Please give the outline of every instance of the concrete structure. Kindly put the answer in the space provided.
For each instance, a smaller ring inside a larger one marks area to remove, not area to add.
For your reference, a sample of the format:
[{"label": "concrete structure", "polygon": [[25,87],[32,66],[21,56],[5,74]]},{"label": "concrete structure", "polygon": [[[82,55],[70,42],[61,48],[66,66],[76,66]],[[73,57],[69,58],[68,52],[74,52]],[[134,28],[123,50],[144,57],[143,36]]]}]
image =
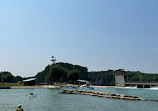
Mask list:
[{"label": "concrete structure", "polygon": [[158,87],[158,83],[125,83],[125,81],[124,77],[126,73],[123,69],[119,69],[115,71],[115,86],[122,87],[129,87],[144,88],[149,88]]},{"label": "concrete structure", "polygon": [[124,87],[125,85],[125,78],[124,80],[125,71],[123,69],[119,69],[115,71],[115,86]]},{"label": "concrete structure", "polygon": [[25,85],[30,86],[34,86],[35,84],[35,82],[36,78],[29,78],[31,79],[24,80],[21,82]]}]

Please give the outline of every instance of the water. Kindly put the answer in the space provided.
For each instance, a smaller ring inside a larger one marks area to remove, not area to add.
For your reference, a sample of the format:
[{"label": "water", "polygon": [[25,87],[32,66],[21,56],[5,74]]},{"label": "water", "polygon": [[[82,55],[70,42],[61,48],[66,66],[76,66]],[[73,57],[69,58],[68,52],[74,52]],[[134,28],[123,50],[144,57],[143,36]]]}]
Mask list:
[{"label": "water", "polygon": [[[22,104],[22,108],[26,111],[157,111],[158,109],[158,102],[146,101],[135,101],[123,100],[115,99],[103,98],[85,95],[78,95],[62,94],[58,94],[58,92],[65,88],[60,88],[62,89],[0,89],[0,111],[13,111],[17,108],[18,104]],[[98,91],[105,92],[123,94],[130,95],[134,95],[145,98],[150,99],[157,99],[158,101],[158,89],[151,89],[121,88],[97,88],[93,91]],[[33,98],[29,98],[29,93],[32,92],[38,97]]]}]

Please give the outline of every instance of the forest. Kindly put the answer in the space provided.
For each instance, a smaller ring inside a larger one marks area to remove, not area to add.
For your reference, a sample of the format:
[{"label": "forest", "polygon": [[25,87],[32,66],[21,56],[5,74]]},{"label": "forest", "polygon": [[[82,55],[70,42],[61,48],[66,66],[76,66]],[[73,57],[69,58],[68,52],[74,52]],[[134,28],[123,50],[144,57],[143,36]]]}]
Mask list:
[{"label": "forest", "polygon": [[[78,78],[79,79],[86,80],[90,81],[92,85],[107,85],[111,86],[115,85],[115,78],[114,74],[115,72],[114,70],[100,71],[91,71],[89,72],[87,67],[79,66],[80,65],[75,65],[68,63],[59,62],[59,63],[52,64],[47,66],[46,67],[43,71],[38,73],[35,77],[37,78],[36,81],[37,84],[44,83],[51,83],[49,84],[58,83],[73,83],[73,84],[77,83]],[[126,71],[125,80],[127,82],[158,82],[158,74],[143,73],[139,71]]]},{"label": "forest", "polygon": [[0,82],[4,82],[13,83],[17,83],[18,81],[22,81],[24,79],[20,76],[13,76],[10,72],[6,71],[2,71],[1,73],[0,71]]},{"label": "forest", "polygon": [[87,80],[88,78],[88,69],[85,67],[84,67],[77,65],[73,65],[69,63],[60,63],[62,62],[58,63],[46,66],[46,67],[43,71],[38,73],[35,77],[36,77],[36,82],[37,84],[44,83],[50,83],[48,84],[55,83],[76,83],[78,79],[83,79]]},{"label": "forest", "polygon": [[[36,84],[49,84],[60,83],[64,83],[77,84],[77,80],[79,79],[83,80],[87,80],[91,82],[92,85],[106,85],[111,86],[115,85],[115,78],[114,73],[115,75],[115,70],[99,71],[88,71],[88,69],[89,68],[78,65],[74,65],[69,63],[58,62],[60,63],[54,63],[45,67],[43,71],[39,72],[33,77],[36,77]],[[127,82],[158,82],[158,74],[144,73],[143,73],[139,71],[126,71],[125,80]],[[27,79],[32,77],[27,77],[13,76],[10,72],[4,71],[2,72],[0,72],[0,82],[16,83],[19,81],[20,81]]]}]

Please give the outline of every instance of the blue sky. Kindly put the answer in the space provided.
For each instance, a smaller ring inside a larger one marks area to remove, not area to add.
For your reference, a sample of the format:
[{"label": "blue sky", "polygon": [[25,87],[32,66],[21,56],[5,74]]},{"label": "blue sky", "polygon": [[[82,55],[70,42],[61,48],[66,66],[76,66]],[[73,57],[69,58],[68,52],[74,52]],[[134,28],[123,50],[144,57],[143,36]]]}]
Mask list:
[{"label": "blue sky", "polygon": [[158,6],[158,0],[13,0],[0,0],[0,71],[9,71],[14,75],[19,75],[25,77],[30,76],[34,76],[39,72],[43,70],[47,65],[51,63],[50,60],[51,56],[55,56],[58,62],[66,62],[87,67],[89,71],[104,71],[110,69],[115,70],[121,68],[132,71],[138,71],[150,73],[158,73]]}]

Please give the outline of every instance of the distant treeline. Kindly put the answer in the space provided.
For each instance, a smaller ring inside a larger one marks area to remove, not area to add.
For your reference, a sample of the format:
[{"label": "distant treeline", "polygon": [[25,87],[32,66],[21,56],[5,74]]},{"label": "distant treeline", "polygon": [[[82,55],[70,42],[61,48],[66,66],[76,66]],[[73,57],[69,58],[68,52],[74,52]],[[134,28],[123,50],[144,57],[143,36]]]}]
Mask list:
[{"label": "distant treeline", "polygon": [[[91,82],[95,85],[115,85],[115,79],[114,72],[116,71],[112,70],[107,70],[109,71],[105,71],[89,72],[88,75],[88,79],[92,81]],[[139,71],[126,71],[125,80],[127,82],[158,82],[158,74],[143,73]]]},{"label": "distant treeline", "polygon": [[110,86],[115,85],[114,71],[113,70],[109,70],[107,71],[98,71],[88,72],[88,79],[90,80],[93,85],[109,85]]},{"label": "distant treeline", "polygon": [[13,76],[10,72],[4,71],[2,72],[0,72],[0,82],[6,82],[13,83],[17,83],[18,81],[22,81],[24,79],[22,77],[18,76]]},{"label": "distant treeline", "polygon": [[158,82],[158,74],[144,73],[143,73],[139,71],[126,71],[126,73],[125,78],[126,82]]},{"label": "distant treeline", "polygon": [[[41,72],[40,72],[35,76],[36,78],[36,84],[41,84],[64,83],[69,83],[76,84],[78,79],[91,81],[90,82],[94,85],[115,85],[115,78],[114,74],[115,72],[114,70],[100,71],[96,71],[88,72],[88,71],[87,67],[79,66],[80,65],[75,65],[68,63],[64,63],[60,62],[58,63],[52,64],[45,67],[45,69]],[[139,71],[126,71],[125,80],[127,82],[158,82],[158,74],[143,73]],[[7,82],[14,83],[27,79],[32,77],[23,78],[19,76],[13,76],[10,72],[4,71],[2,72],[0,72],[0,82]]]},{"label": "distant treeline", "polygon": [[[114,70],[100,71],[96,71],[88,72],[88,71],[87,67],[80,66],[78,65],[74,65],[69,63],[65,63],[59,62],[61,63],[51,64],[53,65],[48,65],[43,71],[38,73],[35,77],[37,78],[36,81],[37,84],[46,83],[60,83],[58,82],[65,83],[77,83],[78,78],[79,79],[88,80],[94,85],[115,85]],[[125,80],[127,82],[158,82],[158,74],[154,74],[144,73],[137,71],[126,71]]]}]

